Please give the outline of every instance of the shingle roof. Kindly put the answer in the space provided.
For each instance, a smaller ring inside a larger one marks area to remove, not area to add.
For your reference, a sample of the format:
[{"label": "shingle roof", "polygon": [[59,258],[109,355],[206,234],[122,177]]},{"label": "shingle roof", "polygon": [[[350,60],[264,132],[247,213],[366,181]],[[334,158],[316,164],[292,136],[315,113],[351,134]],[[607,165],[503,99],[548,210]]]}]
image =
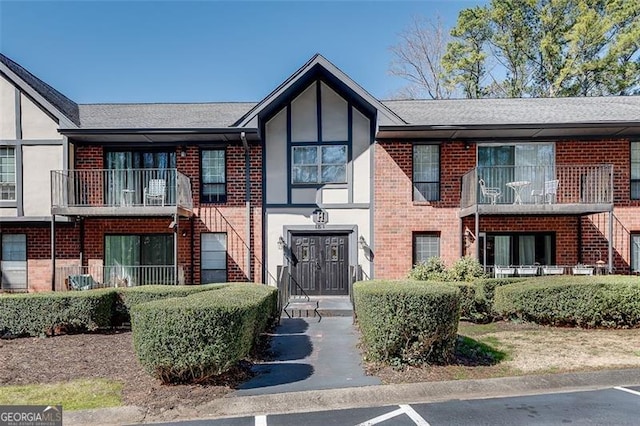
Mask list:
[{"label": "shingle roof", "polygon": [[410,124],[417,125],[487,125],[524,124],[559,124],[634,121],[640,121],[640,96],[610,97],[547,98],[485,99],[427,100],[391,100],[382,102]]},{"label": "shingle roof", "polygon": [[4,55],[0,53],[0,61],[14,73],[23,80],[52,105],[71,121],[77,125],[80,124],[79,112],[78,105],[58,91],[32,74],[24,68]]},{"label": "shingle roof", "polygon": [[256,105],[254,103],[227,102],[223,103],[166,103],[144,104],[80,104],[80,120],[83,128],[107,129],[116,128],[214,128],[229,127],[240,117]]}]

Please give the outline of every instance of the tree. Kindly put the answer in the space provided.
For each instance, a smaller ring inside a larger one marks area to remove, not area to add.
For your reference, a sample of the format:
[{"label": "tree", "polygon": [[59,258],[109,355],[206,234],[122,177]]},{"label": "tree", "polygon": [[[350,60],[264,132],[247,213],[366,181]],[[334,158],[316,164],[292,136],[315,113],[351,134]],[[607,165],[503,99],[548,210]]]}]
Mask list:
[{"label": "tree", "polygon": [[490,27],[487,25],[489,13],[488,8],[478,6],[471,9],[465,9],[460,12],[456,27],[450,32],[454,40],[447,45],[447,51],[443,58],[443,66],[448,75],[447,79],[451,85],[459,87],[466,98],[482,98],[486,92],[483,85],[487,76],[486,67],[486,59],[487,55],[484,48],[491,35]]},{"label": "tree", "polygon": [[399,34],[400,40],[396,45],[389,47],[393,57],[388,73],[406,79],[410,83],[400,90],[400,97],[414,99],[428,97],[432,99],[442,99],[451,97],[451,86],[447,84],[442,64],[442,57],[445,53],[447,44],[450,38],[439,17],[433,22],[420,16],[414,16],[409,26]]},{"label": "tree", "polygon": [[[538,97],[569,96],[624,95],[640,93],[640,2],[628,0],[492,0],[488,6],[464,9],[460,12],[456,26],[451,31],[452,40],[448,45],[442,63],[445,74],[443,78],[469,98],[506,96],[513,97],[533,96]],[[494,68],[490,66],[493,60],[500,66]]]}]

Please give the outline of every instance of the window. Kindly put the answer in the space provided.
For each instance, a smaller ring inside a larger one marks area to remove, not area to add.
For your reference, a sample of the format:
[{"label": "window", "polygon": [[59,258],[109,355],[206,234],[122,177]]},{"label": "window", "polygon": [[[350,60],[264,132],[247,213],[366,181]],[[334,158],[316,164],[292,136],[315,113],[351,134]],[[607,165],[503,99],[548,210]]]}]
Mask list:
[{"label": "window", "polygon": [[631,236],[631,263],[630,268],[631,272],[635,272],[636,273],[640,272],[640,233],[632,233]]},{"label": "window", "polygon": [[174,239],[172,234],[146,234],[142,235],[105,235],[104,281],[125,286],[151,284],[175,284],[174,271]]},{"label": "window", "polygon": [[347,145],[341,145],[307,146],[296,146],[292,148],[292,184],[298,184],[346,183]]},{"label": "window", "polygon": [[0,149],[0,201],[16,201],[16,170],[15,151],[15,147],[3,146]]},{"label": "window", "polygon": [[414,264],[418,264],[427,260],[432,257],[440,257],[440,236],[436,234],[414,234],[414,239],[413,243],[414,247]]},{"label": "window", "polygon": [[0,241],[1,250],[0,251],[0,264],[1,288],[5,290],[23,290],[27,289],[27,241],[26,234],[2,234]]},{"label": "window", "polygon": [[201,283],[206,284],[206,283],[227,282],[227,237],[226,233],[203,233],[201,236]]},{"label": "window", "polygon": [[206,203],[222,203],[226,202],[226,156],[225,150],[221,149],[215,150],[203,150],[201,153],[201,202]]},{"label": "window", "polygon": [[439,189],[440,177],[440,154],[438,145],[413,145],[413,171],[414,201],[436,201],[440,199]]},{"label": "window", "polygon": [[555,236],[551,233],[514,233],[510,234],[488,234],[481,240],[480,255],[482,263],[487,266],[498,265],[502,266],[515,265],[532,265],[536,264],[547,265],[553,265],[555,261]]},{"label": "window", "polygon": [[631,183],[630,181],[631,199],[635,200],[640,199],[640,142],[631,142]]},{"label": "window", "polygon": [[[527,143],[517,144],[504,143],[499,145],[495,144],[478,145],[478,178],[483,179],[487,187],[505,188],[507,182],[524,181],[528,182],[526,191],[521,192],[522,202],[527,203],[536,201],[531,191],[544,193],[545,182],[556,179],[555,162],[555,145],[551,143]],[[515,195],[514,191],[503,192],[502,202],[511,203],[515,201]]]}]

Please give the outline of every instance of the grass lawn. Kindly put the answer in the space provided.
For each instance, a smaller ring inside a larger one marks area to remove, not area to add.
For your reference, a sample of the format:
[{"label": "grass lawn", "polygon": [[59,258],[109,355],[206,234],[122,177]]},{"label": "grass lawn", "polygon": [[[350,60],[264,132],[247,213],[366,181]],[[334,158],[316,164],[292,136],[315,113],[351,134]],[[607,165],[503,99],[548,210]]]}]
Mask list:
[{"label": "grass lawn", "polygon": [[75,410],[110,407],[122,405],[122,383],[103,379],[84,379],[61,383],[51,384],[17,385],[0,386],[0,405],[62,405],[65,410]]}]

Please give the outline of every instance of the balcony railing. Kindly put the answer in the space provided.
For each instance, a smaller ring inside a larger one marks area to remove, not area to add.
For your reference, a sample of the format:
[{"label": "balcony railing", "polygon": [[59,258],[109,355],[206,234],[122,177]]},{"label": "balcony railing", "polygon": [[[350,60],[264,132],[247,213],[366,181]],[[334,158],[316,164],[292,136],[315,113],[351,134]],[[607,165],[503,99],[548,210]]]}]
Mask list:
[{"label": "balcony railing", "polygon": [[[505,212],[516,210],[523,212],[542,213],[550,211],[561,212],[564,206],[570,206],[577,211],[597,211],[613,204],[613,166],[609,164],[603,165],[562,165],[540,166],[505,166],[477,167],[466,173],[462,179],[461,210],[477,206],[486,212]],[[480,179],[489,190],[483,191],[480,184]]]},{"label": "balcony railing", "polygon": [[65,266],[56,268],[56,290],[84,290],[100,288],[106,288],[129,287],[147,285],[164,285],[185,284],[185,279],[187,275],[186,266],[178,265],[176,274],[176,265],[119,265],[109,266],[96,265],[92,266]]},{"label": "balcony railing", "polygon": [[66,170],[52,171],[51,179],[52,191],[52,210],[54,214],[82,215],[87,214],[106,214],[105,209],[114,214],[147,214],[153,212],[167,212],[171,210],[179,210],[192,211],[193,204],[190,179],[175,169],[125,169],[123,170]]}]

